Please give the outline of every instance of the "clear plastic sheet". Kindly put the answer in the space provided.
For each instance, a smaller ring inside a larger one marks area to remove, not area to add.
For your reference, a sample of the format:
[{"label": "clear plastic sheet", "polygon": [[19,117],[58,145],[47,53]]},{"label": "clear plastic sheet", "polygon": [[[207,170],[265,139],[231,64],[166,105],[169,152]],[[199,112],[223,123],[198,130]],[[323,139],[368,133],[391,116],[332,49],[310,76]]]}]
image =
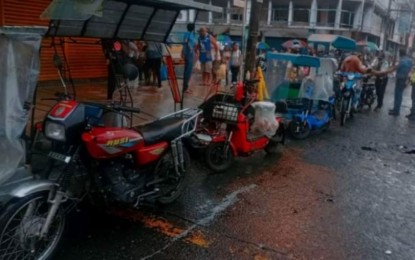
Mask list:
[{"label": "clear plastic sheet", "polygon": [[41,15],[41,19],[56,20],[78,20],[83,21],[87,20],[93,16],[103,16],[103,11],[102,4],[104,0],[53,0],[51,4],[47,8]]},{"label": "clear plastic sheet", "polygon": [[251,127],[251,132],[254,134],[263,135],[267,136],[271,138],[275,135],[277,130],[278,130],[279,124],[275,117],[275,104],[271,102],[263,101],[261,102],[253,102],[252,106],[255,110],[255,115],[254,122]]},{"label": "clear plastic sheet", "polygon": [[299,93],[299,98],[305,98],[315,100],[328,101],[334,94],[333,81],[334,83],[334,74],[337,68],[337,63],[334,59],[330,58],[321,58],[320,63],[320,67],[316,68],[311,68],[309,76],[304,79],[301,86]]},{"label": "clear plastic sheet", "polygon": [[3,65],[0,68],[0,184],[10,178],[17,169],[25,163],[25,147],[21,137],[24,132],[29,118],[30,104],[32,102],[35,88],[37,83],[40,68],[39,61],[39,51],[42,37],[41,35],[45,32],[45,28],[0,27],[0,59]]}]

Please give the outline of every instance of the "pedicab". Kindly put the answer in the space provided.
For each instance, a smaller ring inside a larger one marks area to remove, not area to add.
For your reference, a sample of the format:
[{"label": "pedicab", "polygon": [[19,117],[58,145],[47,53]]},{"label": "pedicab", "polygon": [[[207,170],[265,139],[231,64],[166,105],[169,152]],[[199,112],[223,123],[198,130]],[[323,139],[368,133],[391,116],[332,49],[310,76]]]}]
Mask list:
[{"label": "pedicab", "polygon": [[304,139],[308,137],[312,130],[322,130],[327,129],[331,120],[335,117],[334,106],[333,76],[337,68],[336,60],[328,58],[319,58],[305,55],[287,54],[275,54],[269,53],[267,57],[269,70],[265,76],[268,88],[271,94],[271,100],[276,103],[277,112],[282,114],[292,136],[297,139]]},{"label": "pedicab", "polygon": [[[183,138],[194,131],[197,119],[202,111],[193,108],[181,110],[139,127],[120,124],[106,125],[102,117],[106,113],[127,118],[129,114],[141,113],[139,109],[125,106],[122,102],[101,103],[78,101],[73,98],[59,98],[43,120],[44,135],[52,143],[45,166],[49,172],[48,179],[33,175],[25,159],[26,151],[23,137],[29,120],[29,112],[33,104],[35,90],[40,69],[39,48],[43,37],[63,37],[96,38],[102,44],[126,39],[165,42],[180,12],[189,9],[218,11],[222,9],[190,1],[175,2],[168,0],[134,0],[73,2],[60,0],[53,1],[48,9],[52,13],[49,28],[30,28],[0,27],[0,56],[5,65],[0,68],[1,93],[0,126],[0,183],[0,259],[52,259],[63,239],[66,225],[72,211],[84,200],[103,207],[116,204],[126,207],[137,208],[146,203],[171,203],[181,194],[186,184],[189,157],[181,142]],[[123,68],[121,88],[126,86],[126,81],[137,76],[137,68],[127,63]],[[117,52],[117,45],[108,44],[107,52]]]}]

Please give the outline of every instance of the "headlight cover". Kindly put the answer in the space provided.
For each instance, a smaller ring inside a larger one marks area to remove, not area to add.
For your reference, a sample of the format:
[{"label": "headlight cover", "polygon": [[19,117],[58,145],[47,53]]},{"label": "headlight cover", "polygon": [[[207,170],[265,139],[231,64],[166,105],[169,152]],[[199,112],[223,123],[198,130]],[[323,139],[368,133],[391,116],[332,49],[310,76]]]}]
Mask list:
[{"label": "headlight cover", "polygon": [[48,138],[59,141],[64,141],[66,140],[65,135],[65,128],[63,125],[56,123],[48,121],[47,121],[45,125],[45,136]]}]

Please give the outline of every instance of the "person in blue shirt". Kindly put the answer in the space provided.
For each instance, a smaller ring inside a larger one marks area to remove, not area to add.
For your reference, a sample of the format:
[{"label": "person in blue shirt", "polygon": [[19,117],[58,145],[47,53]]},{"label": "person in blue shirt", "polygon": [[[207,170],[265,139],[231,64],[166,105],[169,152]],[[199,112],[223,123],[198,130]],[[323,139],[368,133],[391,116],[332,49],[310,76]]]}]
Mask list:
[{"label": "person in blue shirt", "polygon": [[203,85],[208,86],[211,84],[211,78],[213,67],[213,61],[220,59],[217,55],[219,51],[219,46],[216,40],[213,36],[209,34],[206,27],[201,27],[199,31],[199,38],[195,48],[196,54],[199,59],[201,65],[202,79]]},{"label": "person in blue shirt", "polygon": [[396,81],[394,99],[394,108],[389,111],[389,115],[395,116],[399,116],[402,102],[404,89],[406,88],[409,75],[413,65],[413,61],[412,60],[407,54],[407,53],[406,49],[402,49],[399,51],[400,57],[400,61],[398,65],[394,67],[386,72],[390,72],[396,70]]},{"label": "person in blue shirt", "polygon": [[189,82],[191,78],[193,69],[193,66],[195,58],[195,32],[194,34],[195,24],[190,22],[187,26],[187,32],[184,37],[184,42],[182,50],[182,58],[184,59],[185,63],[184,67],[183,84],[183,92],[186,93],[192,93],[189,89]]}]

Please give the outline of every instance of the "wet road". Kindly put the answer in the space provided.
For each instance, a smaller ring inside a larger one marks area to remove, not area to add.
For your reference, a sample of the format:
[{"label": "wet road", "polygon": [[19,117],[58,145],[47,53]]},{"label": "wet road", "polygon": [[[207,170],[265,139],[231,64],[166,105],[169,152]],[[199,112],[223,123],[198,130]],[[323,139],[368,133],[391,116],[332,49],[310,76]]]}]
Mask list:
[{"label": "wet road", "polygon": [[[409,111],[409,88],[406,93],[403,115],[398,118],[387,116],[387,106],[380,112],[363,112],[341,129],[335,121],[330,130],[324,133],[314,135],[305,141],[289,141],[277,156],[268,156],[260,152],[248,158],[239,159],[231,171],[221,174],[211,174],[202,161],[194,159],[190,184],[184,195],[174,204],[164,208],[146,208],[140,211],[114,209],[110,215],[95,215],[81,214],[66,243],[55,259],[252,259],[256,260],[275,259],[415,259],[415,253],[415,156],[415,123],[408,122],[403,116]],[[392,94],[388,93],[386,105],[390,104]],[[388,91],[393,90],[390,84]]]}]

